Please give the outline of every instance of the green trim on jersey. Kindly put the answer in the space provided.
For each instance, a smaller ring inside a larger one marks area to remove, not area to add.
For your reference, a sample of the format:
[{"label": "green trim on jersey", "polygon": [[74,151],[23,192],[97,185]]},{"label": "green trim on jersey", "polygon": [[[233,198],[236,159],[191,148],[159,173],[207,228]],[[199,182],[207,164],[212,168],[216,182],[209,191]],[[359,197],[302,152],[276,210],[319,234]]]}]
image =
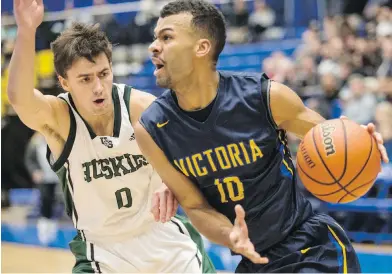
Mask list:
[{"label": "green trim on jersey", "polygon": [[125,103],[129,119],[132,125],[132,123],[130,115],[130,98],[132,87],[130,86],[125,85],[123,99]]},{"label": "green trim on jersey", "polygon": [[[65,165],[61,168],[56,173],[58,177],[63,191],[65,207],[65,210],[68,216],[74,221],[72,216],[74,215],[75,219],[75,223],[74,224],[76,228],[77,226],[78,216],[73,199],[71,194],[71,190],[73,194],[73,183],[68,171],[68,169]],[[67,160],[67,164],[69,165],[69,163]]]},{"label": "green trim on jersey", "polygon": [[112,91],[112,95],[114,106],[114,122],[113,137],[114,137],[118,138],[120,134],[121,124],[121,117],[122,119],[121,110],[121,105],[119,97],[118,90],[117,86],[113,85]]},{"label": "green trim on jersey", "polygon": [[101,273],[100,268],[98,262],[94,262],[94,258],[90,258],[93,260],[89,260],[87,257],[87,244],[89,244],[91,249],[92,257],[94,248],[92,244],[84,241],[82,239],[79,232],[78,233],[74,238],[69,244],[70,249],[73,254],[75,257],[75,264],[72,270],[72,273],[96,273],[96,272],[92,267],[92,263],[94,263],[98,271],[98,273]]},{"label": "green trim on jersey", "polygon": [[[114,107],[114,118],[113,137],[114,137],[118,138],[120,133],[121,125],[121,107],[117,86],[113,84],[112,89],[112,96]],[[71,94],[69,94],[69,99],[70,103],[75,110],[81,118],[86,126],[89,132],[91,139],[93,139],[97,136],[91,127],[87,122],[80,114],[77,109],[72,98]]]},{"label": "green trim on jersey", "polygon": [[[76,136],[76,120],[72,111],[71,107],[67,104],[69,110],[70,120],[70,126],[69,133],[62,152],[61,153],[58,159],[52,164],[51,157],[51,152],[49,148],[48,146],[46,156],[48,162],[51,166],[53,170],[53,171],[57,172],[58,171],[63,167],[69,156],[71,152]],[[65,99],[61,98],[62,100],[66,101]]]},{"label": "green trim on jersey", "polygon": [[[202,256],[202,273],[216,273],[216,270],[207,253],[204,248],[203,240],[198,232],[189,221],[188,219],[184,217],[176,214],[174,218],[183,224],[187,230],[191,238],[196,244]],[[181,229],[180,227],[180,232],[184,233]]]}]

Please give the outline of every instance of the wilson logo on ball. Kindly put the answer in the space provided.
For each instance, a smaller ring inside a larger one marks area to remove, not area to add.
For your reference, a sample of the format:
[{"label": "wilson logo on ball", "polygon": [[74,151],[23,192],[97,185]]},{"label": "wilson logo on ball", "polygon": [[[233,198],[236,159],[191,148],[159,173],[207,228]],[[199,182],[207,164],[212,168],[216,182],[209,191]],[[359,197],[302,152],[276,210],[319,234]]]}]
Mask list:
[{"label": "wilson logo on ball", "polygon": [[336,153],[335,147],[332,136],[332,132],[335,131],[335,127],[333,125],[325,123],[327,124],[321,124],[322,131],[322,135],[324,147],[327,157],[331,155]]}]

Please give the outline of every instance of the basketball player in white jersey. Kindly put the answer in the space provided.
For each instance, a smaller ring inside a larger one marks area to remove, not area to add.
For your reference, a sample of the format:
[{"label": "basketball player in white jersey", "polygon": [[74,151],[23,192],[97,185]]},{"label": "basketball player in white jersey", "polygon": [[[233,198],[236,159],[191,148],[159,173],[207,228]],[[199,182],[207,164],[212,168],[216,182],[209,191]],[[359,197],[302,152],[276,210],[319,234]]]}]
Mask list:
[{"label": "basketball player in white jersey", "polygon": [[60,84],[66,92],[57,97],[45,96],[34,87],[35,33],[43,18],[44,9],[42,0],[14,0],[14,12],[18,27],[17,38],[9,69],[8,97],[11,103],[22,121],[28,126],[44,135],[48,144],[52,167],[60,178],[64,192],[67,212],[71,217],[78,234],[70,244],[70,248],[77,260],[72,273],[131,272],[191,272],[196,273],[215,272],[214,267],[203,249],[201,237],[185,219],[173,218],[168,222],[156,222],[150,211],[153,194],[162,186],[162,182],[141,153],[135,139],[132,124],[136,122],[145,108],[154,100],[153,96],[131,88],[122,84],[114,84],[111,63],[111,46],[105,34],[96,27],[77,23],[61,34],[51,45],[54,53],[54,64]]}]

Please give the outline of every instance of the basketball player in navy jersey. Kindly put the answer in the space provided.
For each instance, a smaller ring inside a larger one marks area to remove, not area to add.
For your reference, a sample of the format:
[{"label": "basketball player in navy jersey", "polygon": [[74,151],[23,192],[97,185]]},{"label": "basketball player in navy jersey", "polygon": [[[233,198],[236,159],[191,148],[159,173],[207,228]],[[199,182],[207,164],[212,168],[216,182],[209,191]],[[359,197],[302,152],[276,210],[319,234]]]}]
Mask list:
[{"label": "basketball player in navy jersey", "polygon": [[[223,15],[212,5],[202,1],[183,0],[172,2],[163,7],[155,31],[156,37],[150,48],[153,55],[152,60],[156,67],[154,74],[158,85],[169,89],[145,111],[135,129],[138,142],[144,154],[174,194],[196,228],[210,240],[230,248],[234,252],[244,256],[235,272],[361,272],[357,256],[345,232],[331,217],[313,212],[310,204],[296,188],[296,173],[287,146],[286,131],[294,133],[301,138],[313,127],[324,120],[321,116],[306,107],[295,93],[286,86],[270,80],[265,74],[239,73],[216,71],[216,63],[225,43],[225,25]],[[374,125],[367,125],[368,131],[376,137],[384,161],[388,161],[380,135],[375,132]]]}]

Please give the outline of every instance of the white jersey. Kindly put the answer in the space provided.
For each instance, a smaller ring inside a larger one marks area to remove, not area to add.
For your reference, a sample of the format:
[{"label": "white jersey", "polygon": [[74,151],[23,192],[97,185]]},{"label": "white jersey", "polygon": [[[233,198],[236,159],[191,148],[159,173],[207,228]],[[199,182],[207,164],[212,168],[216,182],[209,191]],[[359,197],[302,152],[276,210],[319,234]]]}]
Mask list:
[{"label": "white jersey", "polygon": [[143,156],[136,142],[133,128],[130,121],[128,110],[131,88],[122,84],[113,84],[114,122],[113,136],[96,136],[89,126],[78,113],[73,102],[71,95],[67,93],[58,96],[69,104],[71,121],[70,132],[62,153],[59,158],[52,166],[62,181],[65,196],[67,213],[71,216],[75,227],[89,241],[98,242],[118,241],[135,236],[152,228],[156,224],[150,212],[152,194],[162,183],[160,178]]}]

